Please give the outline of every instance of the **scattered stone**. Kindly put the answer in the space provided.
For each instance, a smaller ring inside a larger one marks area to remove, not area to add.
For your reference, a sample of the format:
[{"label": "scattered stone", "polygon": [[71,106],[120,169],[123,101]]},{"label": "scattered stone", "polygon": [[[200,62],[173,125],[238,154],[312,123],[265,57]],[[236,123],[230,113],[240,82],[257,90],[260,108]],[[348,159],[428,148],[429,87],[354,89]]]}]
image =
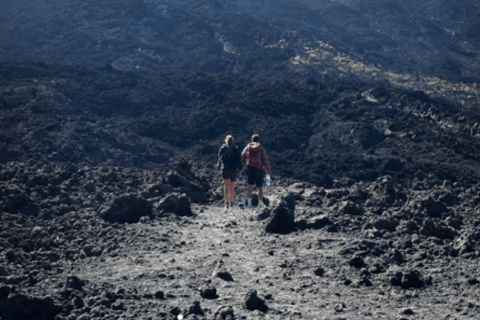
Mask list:
[{"label": "scattered stone", "polygon": [[314,270],[314,274],[321,277],[325,274],[325,270],[322,268],[320,267]]},{"label": "scattered stone", "polygon": [[262,312],[264,312],[268,311],[268,307],[266,306],[265,301],[257,296],[257,291],[255,290],[251,290],[246,293],[246,294],[243,301],[243,304],[246,309],[251,311],[258,310]]},{"label": "scattered stone", "polygon": [[186,316],[187,315],[189,314],[202,315],[204,314],[204,312],[201,307],[199,301],[193,301],[190,306],[187,307],[185,311]]},{"label": "scattered stone", "polygon": [[156,299],[162,300],[165,299],[164,292],[159,290],[160,291],[156,291],[154,295]]},{"label": "scattered stone", "polygon": [[229,272],[225,270],[221,270],[216,273],[216,276],[225,281],[229,282],[233,281],[233,278]]},{"label": "scattered stone", "polygon": [[216,311],[214,316],[215,320],[234,320],[235,318],[233,308],[229,306],[225,306],[227,307],[221,307]]},{"label": "scattered stone", "polygon": [[173,307],[170,311],[171,314],[175,316],[177,316],[181,314],[182,310],[177,306],[178,307]]},{"label": "scattered stone", "polygon": [[413,310],[409,308],[405,309],[404,308],[403,314],[406,315],[413,315],[415,314]]},{"label": "scattered stone", "polygon": [[365,276],[361,278],[358,283],[359,285],[369,287],[373,286],[373,284],[370,279],[369,279]]},{"label": "scattered stone", "polygon": [[366,266],[363,258],[358,256],[355,256],[357,257],[353,257],[349,262],[349,265],[358,269],[360,269]]},{"label": "scattered stone", "polygon": [[210,285],[206,286],[204,286],[200,291],[202,297],[208,299],[214,299],[218,298],[217,291],[217,290],[214,286]]}]

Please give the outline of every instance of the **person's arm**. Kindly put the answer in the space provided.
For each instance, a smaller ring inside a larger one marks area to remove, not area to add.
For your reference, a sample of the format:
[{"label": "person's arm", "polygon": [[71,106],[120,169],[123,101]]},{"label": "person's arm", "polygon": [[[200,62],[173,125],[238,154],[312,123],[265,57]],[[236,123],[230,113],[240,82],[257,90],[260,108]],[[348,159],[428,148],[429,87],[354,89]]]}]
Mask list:
[{"label": "person's arm", "polygon": [[263,163],[265,167],[267,173],[270,174],[271,174],[271,172],[269,164],[267,155],[265,151],[262,146],[261,151]]},{"label": "person's arm", "polygon": [[237,166],[239,171],[243,170],[242,169],[242,162],[240,153],[237,147],[238,156],[237,159]]},{"label": "person's arm", "polygon": [[220,148],[218,152],[218,160],[221,161],[222,159],[222,152],[223,146],[221,147]]},{"label": "person's arm", "polygon": [[222,169],[223,163],[223,158],[225,151],[225,146],[223,146],[219,149],[218,154],[218,169]]},{"label": "person's arm", "polygon": [[241,164],[246,165],[246,151],[245,153],[246,148],[242,151],[241,158]]}]

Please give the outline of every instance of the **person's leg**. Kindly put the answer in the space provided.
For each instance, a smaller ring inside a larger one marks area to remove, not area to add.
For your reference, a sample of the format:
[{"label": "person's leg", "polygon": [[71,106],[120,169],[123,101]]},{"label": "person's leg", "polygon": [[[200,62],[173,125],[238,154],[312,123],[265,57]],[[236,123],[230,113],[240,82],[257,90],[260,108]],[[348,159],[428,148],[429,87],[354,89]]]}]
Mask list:
[{"label": "person's leg", "polygon": [[263,170],[259,169],[258,171],[257,169],[256,185],[258,189],[258,196],[259,204],[262,202],[263,198],[263,183],[264,175]]},{"label": "person's leg", "polygon": [[224,195],[225,203],[228,204],[229,200],[229,192],[230,188],[229,190],[230,181],[229,179],[225,179],[224,182]]},{"label": "person's leg", "polygon": [[231,195],[230,200],[232,205],[233,205],[235,198],[235,181],[231,181],[230,188],[230,197]]},{"label": "person's leg", "polygon": [[230,206],[233,206],[235,195],[235,189],[234,191],[235,184],[237,177],[237,171],[233,171],[231,172],[230,181],[230,201]]},{"label": "person's leg", "polygon": [[252,196],[254,185],[249,185],[248,187],[248,191],[247,195],[248,199],[247,198],[248,203],[248,207],[251,207],[252,205]]},{"label": "person's leg", "polygon": [[254,185],[249,185],[248,188],[247,196],[250,200],[252,197],[254,187]]},{"label": "person's leg", "polygon": [[261,186],[259,187],[258,188],[258,194],[259,204],[263,199],[263,187]]},{"label": "person's leg", "polygon": [[252,206],[252,192],[254,187],[256,183],[256,168],[248,167],[248,182],[247,201],[247,206],[250,207]]}]

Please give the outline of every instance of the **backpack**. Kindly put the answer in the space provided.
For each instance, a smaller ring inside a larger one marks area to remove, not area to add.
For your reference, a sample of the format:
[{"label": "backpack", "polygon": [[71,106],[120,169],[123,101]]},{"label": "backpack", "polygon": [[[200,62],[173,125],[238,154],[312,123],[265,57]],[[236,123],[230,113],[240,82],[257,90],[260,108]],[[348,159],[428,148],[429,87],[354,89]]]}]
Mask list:
[{"label": "backpack", "polygon": [[246,162],[247,166],[250,164],[255,164],[259,163],[261,165],[258,167],[262,167],[263,165],[262,156],[260,151],[262,147],[258,147],[252,148],[250,144],[249,144],[245,151],[246,153]]}]

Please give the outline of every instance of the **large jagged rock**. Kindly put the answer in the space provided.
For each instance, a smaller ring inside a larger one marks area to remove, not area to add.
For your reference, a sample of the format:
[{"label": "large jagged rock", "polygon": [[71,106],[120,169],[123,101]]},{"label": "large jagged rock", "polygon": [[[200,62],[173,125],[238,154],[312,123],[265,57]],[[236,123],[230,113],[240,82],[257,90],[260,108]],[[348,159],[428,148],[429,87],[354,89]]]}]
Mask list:
[{"label": "large jagged rock", "polygon": [[140,196],[136,194],[124,194],[112,200],[104,206],[101,207],[98,215],[108,222],[129,223],[135,223],[139,222],[140,218],[144,216],[149,216],[153,217],[152,203],[144,199]]},{"label": "large jagged rock", "polygon": [[430,237],[436,237],[440,239],[446,239],[453,240],[457,235],[458,237],[458,232],[451,227],[445,225],[441,222],[432,221],[431,217],[424,220],[421,230],[420,230],[423,235]]},{"label": "large jagged rock", "polygon": [[210,187],[206,181],[200,178],[192,171],[192,167],[190,163],[185,160],[180,160],[175,166],[173,170],[168,171],[165,179],[167,184],[175,188],[179,189],[181,193],[185,193],[191,201],[196,202],[206,202],[206,196]]},{"label": "large jagged rock", "polygon": [[190,201],[186,194],[172,193],[160,200],[155,209],[158,214],[173,213],[179,216],[191,216],[192,214]]},{"label": "large jagged rock", "polygon": [[434,200],[431,196],[429,196],[420,200],[420,209],[425,210],[427,214],[431,217],[440,217],[443,213],[447,211],[447,209],[446,205],[439,201]]},{"label": "large jagged rock", "polygon": [[280,202],[277,206],[273,208],[269,218],[267,220],[265,227],[265,231],[269,233],[287,233],[293,230],[295,226],[294,205],[285,201]]},{"label": "large jagged rock", "polygon": [[342,202],[341,202],[338,209],[339,213],[343,214],[354,215],[362,215],[363,213],[363,209],[357,205],[352,201],[344,201]]},{"label": "large jagged rock", "polygon": [[391,284],[395,286],[399,286],[404,289],[421,288],[426,285],[431,284],[431,279],[424,279],[418,270],[407,270],[405,271],[398,271],[390,273]]},{"label": "large jagged rock", "polygon": [[388,217],[390,218],[380,218],[373,221],[372,223],[375,228],[379,230],[383,230],[394,231],[397,226],[399,225],[399,221],[396,219],[392,217]]},{"label": "large jagged rock", "polygon": [[51,297],[35,297],[19,293],[12,293],[5,299],[0,299],[0,313],[10,319],[33,319],[31,320],[55,319],[56,315],[60,313],[62,310],[61,306],[57,306]]}]

